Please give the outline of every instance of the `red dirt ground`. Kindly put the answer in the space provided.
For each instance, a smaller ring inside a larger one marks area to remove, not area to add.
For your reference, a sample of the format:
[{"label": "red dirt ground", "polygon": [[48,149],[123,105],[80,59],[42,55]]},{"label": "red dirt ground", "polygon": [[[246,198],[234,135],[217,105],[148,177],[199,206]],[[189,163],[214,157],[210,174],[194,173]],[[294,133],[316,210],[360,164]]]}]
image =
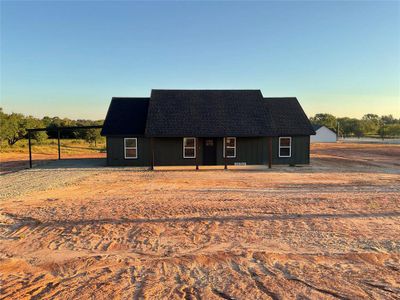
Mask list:
[{"label": "red dirt ground", "polygon": [[[39,168],[16,172],[0,176],[2,188],[8,191],[0,196],[0,261],[1,299],[297,299],[400,299],[400,167],[398,163],[400,147],[396,145],[313,144],[311,165],[302,167],[277,167],[271,169],[202,170],[198,171],[177,170],[140,171],[134,168],[53,168]],[[9,186],[20,192],[9,194]]]}]

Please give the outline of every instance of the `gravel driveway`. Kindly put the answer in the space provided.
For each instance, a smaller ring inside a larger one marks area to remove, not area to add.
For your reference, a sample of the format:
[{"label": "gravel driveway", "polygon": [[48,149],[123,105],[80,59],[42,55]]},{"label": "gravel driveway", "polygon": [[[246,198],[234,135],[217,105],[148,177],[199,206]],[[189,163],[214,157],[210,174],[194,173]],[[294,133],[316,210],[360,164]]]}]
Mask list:
[{"label": "gravel driveway", "polygon": [[104,159],[73,159],[69,160],[53,161],[39,166],[32,169],[23,170],[16,172],[3,175],[0,176],[0,199],[18,196],[34,191],[40,191],[67,185],[97,173],[108,169],[104,167],[105,162]]}]

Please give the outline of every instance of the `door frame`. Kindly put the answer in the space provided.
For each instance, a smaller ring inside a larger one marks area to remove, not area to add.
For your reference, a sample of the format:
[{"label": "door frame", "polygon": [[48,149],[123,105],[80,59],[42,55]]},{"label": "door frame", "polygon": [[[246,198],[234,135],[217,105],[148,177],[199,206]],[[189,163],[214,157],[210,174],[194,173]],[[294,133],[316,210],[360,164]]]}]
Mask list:
[{"label": "door frame", "polygon": [[[203,165],[217,165],[217,138],[213,138],[209,137],[211,138],[203,138],[202,146],[203,146],[202,152],[203,158]],[[213,157],[207,161],[207,158],[211,158],[206,155],[206,152],[209,156],[210,152],[207,153],[207,150],[211,151],[210,150],[211,147],[214,149],[213,153]],[[206,145],[206,144],[208,140],[212,140],[213,142],[213,146],[209,146]]]}]

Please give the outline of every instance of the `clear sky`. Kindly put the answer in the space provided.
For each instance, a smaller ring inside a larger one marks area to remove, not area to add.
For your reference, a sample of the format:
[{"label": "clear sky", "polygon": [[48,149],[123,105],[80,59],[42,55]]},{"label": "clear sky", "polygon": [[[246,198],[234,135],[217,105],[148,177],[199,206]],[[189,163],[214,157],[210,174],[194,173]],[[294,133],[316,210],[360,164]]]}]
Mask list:
[{"label": "clear sky", "polygon": [[282,96],[297,96],[309,116],[323,111],[339,116],[359,117],[366,113],[391,114],[400,118],[400,1],[376,1],[238,2],[161,2],[95,1],[44,2],[1,1],[1,105],[6,112],[20,112],[40,117],[45,115],[62,117],[104,119],[111,96],[149,96],[151,88],[206,89],[261,89],[265,97]]}]

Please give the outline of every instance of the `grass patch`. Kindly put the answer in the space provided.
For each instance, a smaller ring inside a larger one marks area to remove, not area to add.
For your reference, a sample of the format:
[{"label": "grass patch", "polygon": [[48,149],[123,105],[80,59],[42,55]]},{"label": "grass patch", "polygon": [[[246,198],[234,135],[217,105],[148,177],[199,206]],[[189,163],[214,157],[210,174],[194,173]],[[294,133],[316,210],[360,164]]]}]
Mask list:
[{"label": "grass patch", "polygon": [[[61,139],[61,152],[65,154],[79,154],[94,153],[105,152],[106,147],[105,138],[97,142],[96,146],[85,141],[81,139]],[[48,139],[40,144],[33,140],[32,143],[32,152],[40,154],[58,154],[58,143],[57,139]],[[1,144],[0,153],[28,153],[28,139],[18,141],[18,142],[11,146],[9,146],[6,141]]]}]

